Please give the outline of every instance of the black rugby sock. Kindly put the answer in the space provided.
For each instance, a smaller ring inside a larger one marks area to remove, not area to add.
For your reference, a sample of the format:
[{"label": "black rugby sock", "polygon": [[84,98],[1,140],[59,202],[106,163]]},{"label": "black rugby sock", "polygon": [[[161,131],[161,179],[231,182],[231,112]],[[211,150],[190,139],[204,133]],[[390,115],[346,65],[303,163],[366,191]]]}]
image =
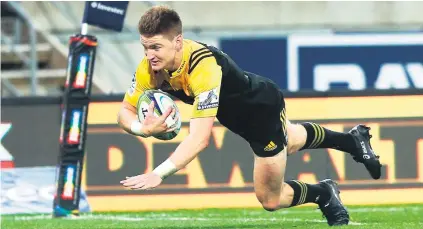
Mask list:
[{"label": "black rugby sock", "polygon": [[305,145],[299,150],[307,149],[326,148],[330,148],[347,152],[353,152],[356,148],[356,144],[351,134],[332,131],[328,129],[324,128],[319,125],[315,123],[308,122],[306,123],[302,123],[307,132],[307,137]]},{"label": "black rugby sock", "polygon": [[330,195],[328,190],[324,188],[319,184],[307,184],[303,182],[296,180],[289,180],[291,181],[286,181],[287,184],[291,186],[294,191],[294,195],[293,200],[290,206],[291,207],[307,203],[325,203],[328,199]]}]

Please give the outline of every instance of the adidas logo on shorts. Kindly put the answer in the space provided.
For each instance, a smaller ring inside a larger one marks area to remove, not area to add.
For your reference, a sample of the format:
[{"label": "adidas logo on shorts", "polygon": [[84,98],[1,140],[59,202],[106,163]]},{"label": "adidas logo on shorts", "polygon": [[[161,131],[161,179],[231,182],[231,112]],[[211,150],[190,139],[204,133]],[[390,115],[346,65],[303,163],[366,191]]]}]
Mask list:
[{"label": "adidas logo on shorts", "polygon": [[264,151],[272,151],[276,149],[277,147],[277,145],[271,141],[264,149]]}]

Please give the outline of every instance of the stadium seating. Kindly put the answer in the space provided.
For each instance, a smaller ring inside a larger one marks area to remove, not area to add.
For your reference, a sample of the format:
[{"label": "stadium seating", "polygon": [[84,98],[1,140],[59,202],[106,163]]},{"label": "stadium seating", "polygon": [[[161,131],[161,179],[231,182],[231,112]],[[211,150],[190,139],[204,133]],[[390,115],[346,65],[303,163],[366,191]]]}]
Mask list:
[{"label": "stadium seating", "polygon": [[[338,31],[395,30],[415,30],[422,29],[423,19],[420,15],[423,6],[423,2],[312,2],[207,2],[157,2],[169,5],[179,12],[184,22],[186,37],[218,44],[220,37],[228,37],[237,36],[252,37],[272,35],[282,36],[290,33],[307,32],[327,32],[334,29]],[[37,78],[40,85],[36,94],[43,95],[55,95],[60,94],[60,88],[64,81],[66,71],[68,47],[68,40],[71,35],[79,32],[84,8],[84,2],[25,2],[15,2],[29,17],[37,32],[36,52],[38,57],[38,64]],[[124,30],[119,34],[97,28],[90,27],[90,33],[96,35],[100,41],[97,56],[94,75],[93,93],[121,93],[126,90],[137,64],[143,55],[143,49],[139,44],[137,31],[136,27],[140,16],[148,7],[157,3],[153,1],[143,1],[141,2],[130,2],[127,12]],[[22,94],[30,94],[30,71],[23,66],[24,61],[20,58],[18,54],[29,55],[30,46],[28,39],[28,31],[24,22],[7,7],[2,7],[2,27],[6,36],[2,36],[2,74],[6,80],[4,84],[8,90],[3,90],[2,95],[12,95],[13,87]],[[20,41],[13,51],[10,42],[15,42],[17,35]],[[206,14],[203,10],[219,12],[219,18],[213,14]],[[15,30],[15,21],[21,21],[20,31]],[[7,6],[8,2],[2,2],[2,6]],[[359,11],[360,17],[355,16]]]}]

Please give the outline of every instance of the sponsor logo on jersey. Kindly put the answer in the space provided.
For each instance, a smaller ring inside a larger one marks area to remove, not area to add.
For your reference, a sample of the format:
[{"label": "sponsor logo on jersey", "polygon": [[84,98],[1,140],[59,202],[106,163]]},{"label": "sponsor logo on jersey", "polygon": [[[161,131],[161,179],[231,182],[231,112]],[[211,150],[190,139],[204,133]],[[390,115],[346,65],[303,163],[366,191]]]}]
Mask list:
[{"label": "sponsor logo on jersey", "polygon": [[179,68],[176,72],[177,74],[182,73],[180,72],[184,69],[186,61],[184,60]]},{"label": "sponsor logo on jersey", "polygon": [[202,110],[207,109],[214,108],[218,107],[219,103],[219,98],[217,90],[219,89],[215,88],[214,89],[200,93],[199,96],[199,100],[197,110]]},{"label": "sponsor logo on jersey", "polygon": [[131,84],[130,88],[128,90],[128,94],[133,95],[134,92],[136,87],[136,74],[134,73]]}]

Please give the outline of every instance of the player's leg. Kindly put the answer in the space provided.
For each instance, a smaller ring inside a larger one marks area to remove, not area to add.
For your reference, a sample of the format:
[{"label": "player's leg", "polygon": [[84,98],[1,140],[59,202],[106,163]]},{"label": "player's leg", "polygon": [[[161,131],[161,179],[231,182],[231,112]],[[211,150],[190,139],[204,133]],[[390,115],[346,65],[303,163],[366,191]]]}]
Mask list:
[{"label": "player's leg", "polygon": [[371,146],[370,141],[371,136],[369,133],[370,128],[363,125],[357,125],[347,133],[333,131],[323,127],[318,124],[309,122],[298,124],[293,124],[288,121],[288,125],[287,127],[289,139],[288,144],[288,154],[291,154],[301,150],[307,149],[328,148],[334,149],[350,153],[357,162],[363,163],[371,175],[375,179],[379,179],[381,175],[381,165],[379,161],[379,157],[374,152]]},{"label": "player's leg", "polygon": [[282,182],[284,178],[286,162],[286,149],[276,155],[271,157],[260,157],[255,154],[254,169],[254,187],[257,199],[262,204],[263,208],[269,211],[273,211],[277,210],[281,208],[287,207],[291,204],[293,197],[294,192],[292,188],[288,187]]},{"label": "player's leg", "polygon": [[309,203],[313,203],[318,204],[323,213],[326,217],[329,225],[344,225],[349,223],[349,215],[347,211],[340,200],[339,191],[335,183],[331,180],[326,180],[322,181],[317,184],[309,184],[296,180],[283,182],[284,178],[287,156],[286,148],[276,155],[268,157],[263,157],[255,156],[254,169],[254,187],[257,198],[264,208],[268,211],[275,211],[282,208],[287,208]]},{"label": "player's leg", "polygon": [[[349,220],[349,216],[347,211],[340,200],[339,191],[335,183],[330,180],[326,180],[322,181],[317,184],[308,184],[295,180],[284,182],[285,171],[287,160],[287,145],[291,138],[288,132],[288,121],[286,117],[286,111],[282,93],[279,90],[277,97],[282,98],[282,102],[276,106],[271,106],[266,112],[260,123],[253,132],[260,134],[249,139],[250,145],[255,155],[254,172],[254,187],[257,198],[264,208],[269,211],[274,211],[283,208],[293,207],[307,203],[314,203],[318,204],[330,225],[342,225],[347,224]],[[268,89],[269,97],[275,97],[274,92]],[[264,110],[262,108],[256,110]],[[277,110],[272,108],[277,107]]]},{"label": "player's leg", "polygon": [[298,181],[291,181],[283,182],[285,173],[287,154],[286,149],[276,155],[271,157],[263,157],[255,156],[254,169],[254,187],[257,198],[264,208],[269,211],[274,211],[282,208],[286,208],[307,203],[317,203],[317,199],[321,196],[325,198],[329,196],[328,190],[318,185],[305,184],[305,183]]},{"label": "player's leg", "polygon": [[[287,160],[287,143],[285,135],[287,134],[285,115],[283,109],[281,115],[281,121],[272,122],[280,129],[284,130],[270,135],[268,139],[264,139],[259,142],[251,141],[250,145],[255,155],[254,168],[254,187],[257,198],[264,208],[269,211],[274,211],[283,208],[287,208],[309,203],[313,203],[317,204],[326,218],[329,225],[344,225],[349,223],[349,216],[347,211],[340,200],[339,191],[337,185],[331,180],[326,180],[322,181],[317,184],[309,184],[296,180],[292,180],[284,182],[285,171]],[[290,135],[288,140],[292,139]]]}]

